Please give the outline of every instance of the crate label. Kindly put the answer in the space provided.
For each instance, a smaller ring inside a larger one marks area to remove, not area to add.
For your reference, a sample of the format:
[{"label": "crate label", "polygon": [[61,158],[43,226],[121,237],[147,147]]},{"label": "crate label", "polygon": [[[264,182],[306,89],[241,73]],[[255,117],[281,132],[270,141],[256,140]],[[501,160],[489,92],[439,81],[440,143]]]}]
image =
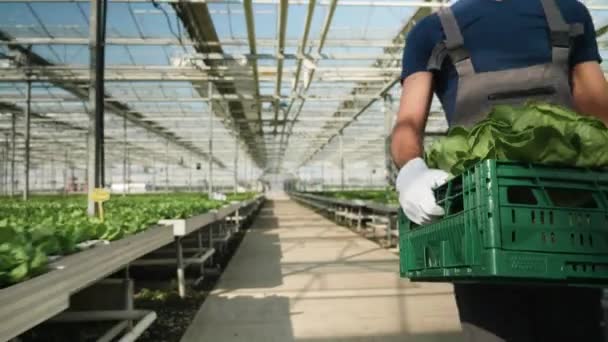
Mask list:
[{"label": "crate label", "polygon": [[530,273],[545,273],[547,269],[547,261],[545,257],[531,256],[520,256],[514,255],[509,257],[511,269],[523,272]]}]

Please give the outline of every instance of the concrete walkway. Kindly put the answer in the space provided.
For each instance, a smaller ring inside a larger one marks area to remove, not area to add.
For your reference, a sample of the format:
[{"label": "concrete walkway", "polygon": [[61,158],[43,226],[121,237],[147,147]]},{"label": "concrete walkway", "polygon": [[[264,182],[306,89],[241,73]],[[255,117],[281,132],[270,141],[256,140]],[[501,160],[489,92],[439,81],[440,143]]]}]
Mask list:
[{"label": "concrete walkway", "polygon": [[292,201],[274,201],[266,204],[222,276],[216,288],[204,303],[182,340],[183,342],[206,341],[214,342],[235,341],[283,342],[300,341],[402,341],[425,342],[461,341],[456,309],[451,286],[442,284],[414,284],[398,277],[398,256]]}]

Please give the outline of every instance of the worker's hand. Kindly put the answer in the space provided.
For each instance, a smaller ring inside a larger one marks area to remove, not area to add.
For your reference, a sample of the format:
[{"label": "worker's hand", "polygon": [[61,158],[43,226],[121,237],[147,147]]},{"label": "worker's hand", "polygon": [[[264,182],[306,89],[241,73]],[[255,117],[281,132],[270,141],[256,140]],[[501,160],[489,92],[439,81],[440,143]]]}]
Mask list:
[{"label": "worker's hand", "polygon": [[444,209],[437,205],[434,195],[433,189],[443,184],[447,181],[449,174],[441,170],[431,169],[430,170],[422,158],[415,158],[406,163],[401,169],[396,180],[396,188],[399,194],[399,201],[402,208],[407,217],[413,222],[417,224],[426,224],[431,222],[434,218],[444,215]]}]

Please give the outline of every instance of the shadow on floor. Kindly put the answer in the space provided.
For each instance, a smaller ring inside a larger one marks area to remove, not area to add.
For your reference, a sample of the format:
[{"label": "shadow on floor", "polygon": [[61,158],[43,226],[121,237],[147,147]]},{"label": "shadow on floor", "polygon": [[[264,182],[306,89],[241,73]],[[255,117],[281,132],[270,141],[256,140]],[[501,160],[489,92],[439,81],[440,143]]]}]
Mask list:
[{"label": "shadow on floor", "polygon": [[464,340],[460,332],[449,332],[447,333],[415,334],[382,335],[370,336],[357,336],[335,337],[304,338],[296,338],[294,342],[407,342],[462,342]]},{"label": "shadow on floor", "polygon": [[[203,312],[206,319],[199,322],[195,321],[193,325],[183,337],[181,342],[194,342],[221,341],[238,342],[242,341],[253,342],[356,342],[367,342],[371,341],[384,342],[400,341],[417,342],[458,342],[463,341],[460,332],[443,332],[435,333],[376,335],[372,334],[364,336],[333,336],[327,331],[327,338],[322,330],[313,334],[322,336],[301,338],[294,336],[294,330],[292,324],[293,319],[302,313],[290,311],[290,299],[282,296],[273,296],[258,298],[251,296],[241,296],[230,298],[213,296],[207,299]],[[333,319],[328,317],[329,322]]]},{"label": "shadow on floor", "polygon": [[190,328],[182,338],[181,342],[231,341],[257,341],[261,342],[280,341],[288,342],[295,341],[292,327],[289,299],[285,297],[273,296],[258,298],[248,296],[228,297],[211,296],[206,301],[203,309],[197,317]]},{"label": "shadow on floor", "polygon": [[[296,238],[285,239],[285,230],[281,234],[265,228],[278,228],[286,212],[302,218],[311,211],[304,209],[299,214],[294,206],[267,202],[258,218],[231,262],[239,267],[227,267],[217,289],[207,299],[181,342],[215,341],[238,342],[305,342],[338,341],[351,342],[360,341],[461,342],[460,332],[419,333],[423,319],[417,319],[416,305],[407,304],[416,301],[426,301],[425,296],[448,296],[450,293],[412,293],[409,299],[404,299],[402,290],[416,286],[404,286],[401,279],[389,276],[389,283],[374,283],[365,289],[365,279],[397,272],[397,265],[393,265],[390,259],[368,255],[378,252],[379,246],[362,246],[350,241],[335,246],[326,244],[318,245],[323,236],[312,235],[314,242],[303,240],[302,244],[310,243],[317,244],[315,248],[305,250]],[[303,259],[283,260],[282,247],[285,254],[290,253],[291,244],[297,244]],[[326,234],[329,241],[342,239],[351,240],[349,236],[341,237],[333,229],[325,232],[321,228],[321,234]],[[383,323],[376,320],[389,320],[377,333],[360,327]],[[326,262],[322,257],[305,257],[311,253],[330,253]],[[348,290],[336,286],[352,280]],[[324,248],[336,248],[336,253],[329,252]],[[310,234],[304,233],[302,239],[310,239]],[[449,329],[442,325],[437,328],[444,331]],[[341,280],[337,283],[330,282],[337,277]],[[295,227],[296,232],[306,226]],[[387,312],[395,313],[387,317]]]}]

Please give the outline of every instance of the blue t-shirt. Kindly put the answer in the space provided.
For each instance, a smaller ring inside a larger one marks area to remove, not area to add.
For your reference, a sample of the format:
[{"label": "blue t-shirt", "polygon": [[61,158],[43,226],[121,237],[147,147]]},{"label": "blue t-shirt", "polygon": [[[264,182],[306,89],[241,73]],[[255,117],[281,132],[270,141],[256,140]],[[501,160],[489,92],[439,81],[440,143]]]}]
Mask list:
[{"label": "blue t-shirt", "polygon": [[[548,26],[540,0],[461,0],[451,6],[463,35],[465,48],[469,50],[476,72],[487,72],[518,68],[551,62],[551,51]],[[414,73],[427,70],[427,65],[433,49],[437,44],[445,39],[439,17],[435,13],[423,19],[412,29],[407,38],[402,63],[402,80]],[[589,61],[601,61],[597,45],[594,25],[587,9],[582,3],[576,0],[556,0],[564,18],[569,23],[583,23],[585,34],[574,38],[570,59],[570,66]],[[451,61],[446,57],[440,71],[434,73],[435,91],[443,106],[449,122],[454,112],[458,77]]]}]

